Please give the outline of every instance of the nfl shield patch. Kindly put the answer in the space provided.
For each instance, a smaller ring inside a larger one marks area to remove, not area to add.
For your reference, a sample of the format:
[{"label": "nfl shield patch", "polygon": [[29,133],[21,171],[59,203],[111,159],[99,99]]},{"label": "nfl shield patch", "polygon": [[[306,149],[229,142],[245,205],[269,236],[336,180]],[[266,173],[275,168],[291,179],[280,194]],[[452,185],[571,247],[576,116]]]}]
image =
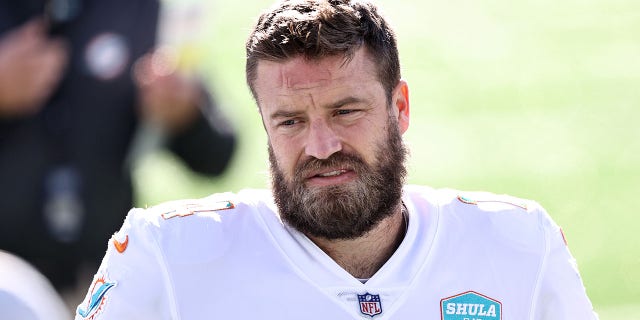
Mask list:
[{"label": "nfl shield patch", "polygon": [[363,295],[357,294],[361,313],[368,316],[373,317],[382,313],[381,303],[380,296],[376,294],[371,294],[367,292]]},{"label": "nfl shield patch", "polygon": [[441,320],[501,320],[501,303],[498,301],[473,291],[468,291],[457,295],[442,299],[441,302]]}]

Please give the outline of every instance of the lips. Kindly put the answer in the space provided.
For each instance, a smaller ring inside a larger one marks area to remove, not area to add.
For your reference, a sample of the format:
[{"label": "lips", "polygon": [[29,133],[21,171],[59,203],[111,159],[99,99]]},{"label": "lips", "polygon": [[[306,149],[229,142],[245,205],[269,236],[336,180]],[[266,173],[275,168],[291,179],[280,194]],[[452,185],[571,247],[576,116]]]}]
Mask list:
[{"label": "lips", "polygon": [[340,170],[329,171],[331,172],[321,173],[314,176],[318,177],[331,177],[340,175],[347,172],[349,170],[343,169],[338,169]]},{"label": "lips", "polygon": [[306,175],[306,179],[319,178],[334,177],[339,176],[353,170],[347,169],[326,169],[324,170],[320,170],[312,172]]},{"label": "lips", "polygon": [[346,183],[354,180],[359,176],[359,172],[363,172],[366,167],[361,159],[354,155],[350,155],[340,152],[332,155],[327,159],[321,159],[311,158],[303,162],[296,168],[295,173],[296,180],[300,183],[304,183],[308,185],[325,186]]},{"label": "lips", "polygon": [[311,174],[306,176],[305,183],[308,186],[317,186],[315,187],[336,185],[350,182],[357,177],[355,171],[348,169],[330,169],[328,170],[323,170],[319,172],[314,172]]}]

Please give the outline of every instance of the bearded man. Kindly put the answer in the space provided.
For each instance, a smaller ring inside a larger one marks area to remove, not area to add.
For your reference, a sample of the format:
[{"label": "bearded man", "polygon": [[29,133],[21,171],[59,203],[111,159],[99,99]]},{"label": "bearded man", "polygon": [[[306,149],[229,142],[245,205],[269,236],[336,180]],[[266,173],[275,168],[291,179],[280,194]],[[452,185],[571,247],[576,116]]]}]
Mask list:
[{"label": "bearded man", "polygon": [[260,17],[247,42],[246,76],[267,133],[272,180],[272,190],[249,190],[163,204],[152,208],[131,210],[121,230],[114,235],[104,261],[84,302],[78,307],[77,319],[262,319],[547,319],[597,319],[559,228],[536,202],[486,193],[469,193],[404,185],[406,149],[400,136],[409,128],[409,89],[401,76],[395,34],[372,3],[353,0],[282,1]]}]

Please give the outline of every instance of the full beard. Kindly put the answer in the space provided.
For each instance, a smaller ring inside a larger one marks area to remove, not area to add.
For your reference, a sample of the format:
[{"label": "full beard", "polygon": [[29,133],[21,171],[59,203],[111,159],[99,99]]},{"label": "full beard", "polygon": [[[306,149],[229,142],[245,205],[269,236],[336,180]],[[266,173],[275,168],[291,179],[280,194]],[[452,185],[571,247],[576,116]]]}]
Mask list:
[{"label": "full beard", "polygon": [[[402,141],[397,125],[391,122],[388,127],[387,138],[377,146],[375,164],[370,167],[359,155],[338,152],[325,159],[310,158],[296,166],[292,183],[288,182],[278,165],[272,147],[268,147],[274,197],[281,217],[284,222],[306,235],[333,240],[358,238],[370,231],[385,218],[392,215],[401,199],[406,170],[404,163],[407,151]],[[308,188],[304,182],[308,172],[337,167],[353,169],[358,178],[351,182],[337,185]]]}]

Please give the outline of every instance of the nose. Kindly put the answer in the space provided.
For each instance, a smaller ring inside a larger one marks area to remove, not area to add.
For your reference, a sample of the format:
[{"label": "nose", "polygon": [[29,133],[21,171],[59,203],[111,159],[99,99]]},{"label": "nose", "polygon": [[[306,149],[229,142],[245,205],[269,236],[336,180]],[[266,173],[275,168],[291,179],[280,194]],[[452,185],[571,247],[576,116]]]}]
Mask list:
[{"label": "nose", "polygon": [[305,153],[310,156],[320,159],[326,159],[336,152],[341,151],[342,147],[342,144],[339,137],[327,124],[327,123],[321,120],[317,120],[312,122],[308,129],[309,131],[305,148]]}]

